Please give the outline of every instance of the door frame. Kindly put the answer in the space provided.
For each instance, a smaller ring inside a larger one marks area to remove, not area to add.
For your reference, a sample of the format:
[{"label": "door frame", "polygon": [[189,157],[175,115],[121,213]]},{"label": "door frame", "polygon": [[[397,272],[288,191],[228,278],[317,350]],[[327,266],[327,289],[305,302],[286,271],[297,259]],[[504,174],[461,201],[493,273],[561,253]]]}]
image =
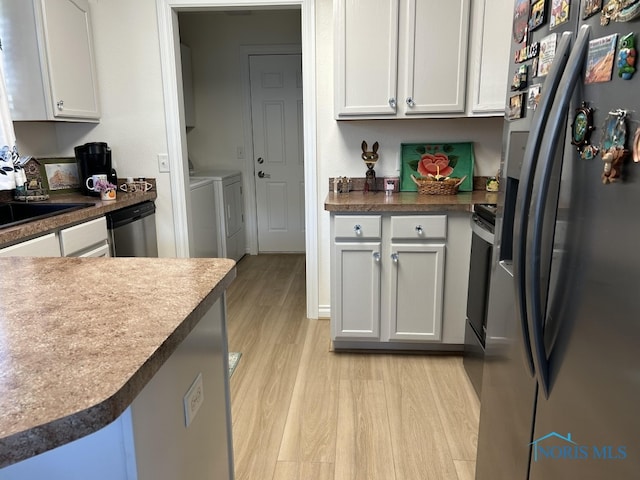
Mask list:
[{"label": "door frame", "polygon": [[[243,93],[244,144],[245,158],[245,177],[252,182],[245,181],[245,188],[247,192],[247,230],[249,234],[248,245],[250,254],[254,255],[258,254],[258,239],[257,196],[255,184],[255,169],[253,143],[253,126],[251,106],[251,90],[249,60],[250,55],[273,55],[302,54],[302,46],[298,44],[282,45],[250,45],[241,47],[241,77]],[[305,180],[305,198],[309,192],[306,188],[306,177]],[[303,103],[305,87],[303,79]],[[307,165],[305,157],[305,178]],[[307,135],[305,130],[302,135]]]},{"label": "door frame", "polygon": [[318,196],[316,147],[316,103],[315,66],[316,62],[315,47],[315,0],[156,0],[162,81],[165,107],[165,120],[170,171],[170,179],[175,233],[176,257],[189,257],[188,201],[188,184],[187,145],[185,131],[184,107],[180,61],[178,11],[194,11],[248,9],[272,9],[292,7],[301,7],[301,33],[303,72],[303,120],[305,168],[305,229],[307,318],[318,319],[318,240],[317,236],[318,222]]}]

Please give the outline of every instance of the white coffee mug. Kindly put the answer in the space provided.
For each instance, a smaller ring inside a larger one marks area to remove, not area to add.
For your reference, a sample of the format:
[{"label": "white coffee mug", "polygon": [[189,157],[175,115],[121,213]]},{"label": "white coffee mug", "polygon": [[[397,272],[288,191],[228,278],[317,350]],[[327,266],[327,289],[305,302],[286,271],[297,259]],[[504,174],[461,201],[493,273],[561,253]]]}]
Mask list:
[{"label": "white coffee mug", "polygon": [[107,182],[107,175],[105,174],[96,174],[86,179],[86,185],[87,189],[88,189],[95,192],[95,191],[99,191],[95,186],[98,181]]}]

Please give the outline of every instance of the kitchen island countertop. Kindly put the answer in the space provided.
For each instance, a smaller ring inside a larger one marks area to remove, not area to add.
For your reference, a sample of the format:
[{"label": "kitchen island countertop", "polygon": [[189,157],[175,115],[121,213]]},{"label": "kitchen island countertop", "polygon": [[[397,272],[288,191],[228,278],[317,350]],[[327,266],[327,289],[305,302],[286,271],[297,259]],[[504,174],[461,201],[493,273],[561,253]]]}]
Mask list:
[{"label": "kitchen island countertop", "polygon": [[472,192],[462,192],[455,195],[422,195],[415,192],[403,192],[387,195],[383,192],[371,192],[353,191],[346,194],[337,194],[330,192],[325,199],[325,210],[332,212],[408,212],[463,211],[472,212],[474,204],[497,204],[497,192],[489,192],[477,190]]},{"label": "kitchen island countertop", "polygon": [[38,454],[87,435],[102,428],[114,420],[124,411],[210,308],[222,295],[235,276],[235,261],[224,259],[75,258],[15,258],[0,258],[0,267],[4,279],[0,303],[0,462],[0,468]]}]

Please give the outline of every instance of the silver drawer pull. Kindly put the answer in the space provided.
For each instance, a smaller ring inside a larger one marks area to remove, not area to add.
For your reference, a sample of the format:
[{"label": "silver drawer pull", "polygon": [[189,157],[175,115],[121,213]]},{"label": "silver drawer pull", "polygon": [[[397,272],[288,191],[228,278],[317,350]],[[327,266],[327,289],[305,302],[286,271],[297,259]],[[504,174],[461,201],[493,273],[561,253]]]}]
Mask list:
[{"label": "silver drawer pull", "polygon": [[378,252],[373,252],[373,258],[376,263],[380,263],[381,257],[380,253]]},{"label": "silver drawer pull", "polygon": [[391,108],[396,109],[396,99],[394,98],[390,98],[388,102]]},{"label": "silver drawer pull", "polygon": [[411,108],[415,107],[416,104],[412,98],[413,97],[408,97],[406,100],[406,104]]},{"label": "silver drawer pull", "polygon": [[361,225],[357,224],[355,225],[354,226],[354,231],[356,235],[362,235],[362,230]]},{"label": "silver drawer pull", "polygon": [[415,227],[415,231],[416,231],[418,235],[423,235],[424,233],[424,231],[422,225],[418,225]]},{"label": "silver drawer pull", "polygon": [[392,253],[391,256],[392,261],[396,264],[398,264],[399,258],[398,254],[396,253]]}]

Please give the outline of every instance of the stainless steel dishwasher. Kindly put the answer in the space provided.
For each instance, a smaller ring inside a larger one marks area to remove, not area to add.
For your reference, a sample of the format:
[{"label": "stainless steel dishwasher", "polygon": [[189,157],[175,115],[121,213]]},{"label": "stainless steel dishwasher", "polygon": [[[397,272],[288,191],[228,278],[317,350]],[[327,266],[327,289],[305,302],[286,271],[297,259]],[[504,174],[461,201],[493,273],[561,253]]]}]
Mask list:
[{"label": "stainless steel dishwasher", "polygon": [[111,255],[115,257],[158,257],[155,217],[155,204],[150,200],[111,212],[106,215]]}]

